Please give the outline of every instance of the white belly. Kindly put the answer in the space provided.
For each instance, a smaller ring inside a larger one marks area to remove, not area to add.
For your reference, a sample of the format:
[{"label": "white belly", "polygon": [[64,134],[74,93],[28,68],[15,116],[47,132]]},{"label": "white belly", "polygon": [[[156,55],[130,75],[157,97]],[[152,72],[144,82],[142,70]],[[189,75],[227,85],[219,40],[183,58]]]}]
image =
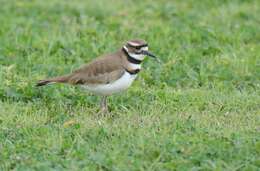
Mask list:
[{"label": "white belly", "polygon": [[103,95],[110,95],[115,93],[120,92],[128,88],[132,83],[135,79],[137,75],[132,75],[127,72],[125,72],[122,77],[112,83],[108,84],[92,85],[84,85],[83,87],[89,91],[96,94]]}]

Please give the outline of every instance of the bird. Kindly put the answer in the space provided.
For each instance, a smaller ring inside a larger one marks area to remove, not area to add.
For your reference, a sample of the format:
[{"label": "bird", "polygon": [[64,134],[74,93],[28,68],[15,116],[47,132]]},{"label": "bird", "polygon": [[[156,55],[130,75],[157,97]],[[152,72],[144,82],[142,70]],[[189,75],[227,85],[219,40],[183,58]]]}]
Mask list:
[{"label": "bird", "polygon": [[101,96],[100,107],[100,113],[108,113],[107,97],[113,94],[121,92],[129,88],[141,70],[141,65],[146,56],[153,58],[160,62],[159,58],[152,53],[148,49],[148,44],[145,40],[139,39],[131,39],[133,40],[126,41],[120,49],[113,53],[101,55],[95,59],[69,74],[46,79],[38,81],[36,84],[37,87],[43,86],[55,83],[63,83],[73,85],[79,85],[90,92],[96,95]]}]

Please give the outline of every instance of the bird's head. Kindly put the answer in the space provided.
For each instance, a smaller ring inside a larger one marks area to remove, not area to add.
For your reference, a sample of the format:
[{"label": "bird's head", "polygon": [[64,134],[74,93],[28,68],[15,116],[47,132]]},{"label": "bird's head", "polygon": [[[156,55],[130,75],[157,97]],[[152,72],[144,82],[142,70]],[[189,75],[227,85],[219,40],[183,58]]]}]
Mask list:
[{"label": "bird's head", "polygon": [[127,42],[123,47],[124,52],[128,54],[131,57],[137,60],[142,61],[144,60],[145,56],[148,56],[154,58],[158,60],[158,58],[148,50],[148,43],[146,41],[138,39],[134,39],[134,40],[127,41]]}]

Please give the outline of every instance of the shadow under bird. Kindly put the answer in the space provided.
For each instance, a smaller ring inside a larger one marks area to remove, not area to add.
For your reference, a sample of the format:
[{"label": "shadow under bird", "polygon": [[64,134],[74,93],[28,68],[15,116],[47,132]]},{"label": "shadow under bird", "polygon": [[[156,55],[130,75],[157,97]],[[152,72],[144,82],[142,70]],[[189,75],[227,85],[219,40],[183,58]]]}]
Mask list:
[{"label": "shadow under bird", "polygon": [[148,51],[148,44],[143,40],[135,39],[137,40],[130,40],[120,49],[118,51],[111,54],[102,55],[91,62],[87,64],[76,70],[70,74],[47,79],[39,81],[36,86],[42,86],[54,83],[65,83],[73,85],[80,85],[89,91],[93,93],[102,97],[100,105],[101,109],[101,112],[108,112],[107,101],[107,96],[123,91],[130,87],[132,83],[136,78],[138,74],[141,69],[141,64],[145,57],[147,56],[160,60],[154,55]]}]

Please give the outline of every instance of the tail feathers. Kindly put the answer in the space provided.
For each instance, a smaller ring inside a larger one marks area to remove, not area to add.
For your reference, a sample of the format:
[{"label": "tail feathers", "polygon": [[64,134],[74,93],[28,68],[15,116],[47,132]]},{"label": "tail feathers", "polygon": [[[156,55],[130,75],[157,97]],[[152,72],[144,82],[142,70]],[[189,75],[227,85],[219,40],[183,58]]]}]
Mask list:
[{"label": "tail feathers", "polygon": [[52,81],[48,80],[40,80],[36,85],[37,87],[46,85],[52,83]]},{"label": "tail feathers", "polygon": [[66,83],[68,81],[69,77],[70,76],[60,76],[62,77],[57,77],[49,79],[37,81],[39,82],[36,84],[37,87],[47,85],[53,83]]}]

